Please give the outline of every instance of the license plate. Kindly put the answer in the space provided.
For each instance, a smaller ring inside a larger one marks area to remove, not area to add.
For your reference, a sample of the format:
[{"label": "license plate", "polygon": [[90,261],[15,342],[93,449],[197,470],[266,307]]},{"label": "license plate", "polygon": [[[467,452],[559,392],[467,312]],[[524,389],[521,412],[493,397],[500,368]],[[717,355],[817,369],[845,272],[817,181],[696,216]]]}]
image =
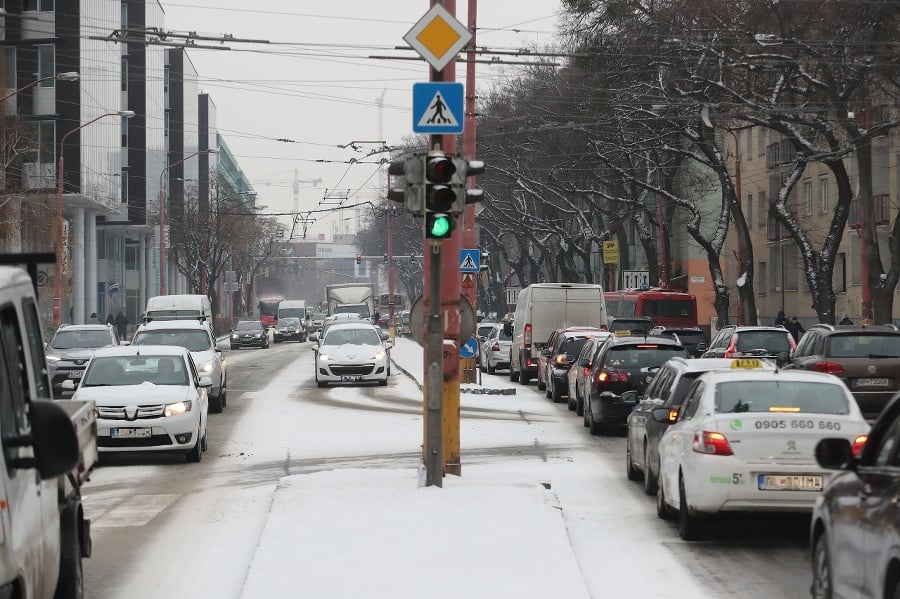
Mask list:
[{"label": "license plate", "polygon": [[361,381],[363,377],[359,375],[350,375],[346,376],[341,376],[341,381],[344,382],[356,382]]},{"label": "license plate", "polygon": [[890,386],[892,380],[888,378],[856,378],[855,381],[855,387],[885,387]]},{"label": "license plate", "polygon": [[110,438],[147,438],[151,436],[151,429],[147,428],[110,428]]},{"label": "license plate", "polygon": [[77,371],[69,371],[68,376],[68,378],[73,379],[78,379],[82,378],[83,374],[84,371],[79,370]]},{"label": "license plate", "polygon": [[758,489],[763,490],[790,491],[821,491],[823,487],[823,476],[819,475],[768,475],[760,474],[758,477]]}]

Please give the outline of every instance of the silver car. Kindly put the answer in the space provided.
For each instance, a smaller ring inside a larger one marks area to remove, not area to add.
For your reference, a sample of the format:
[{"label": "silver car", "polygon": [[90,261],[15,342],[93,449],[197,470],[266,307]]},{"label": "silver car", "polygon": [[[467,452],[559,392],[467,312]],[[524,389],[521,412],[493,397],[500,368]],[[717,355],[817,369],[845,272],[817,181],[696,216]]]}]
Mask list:
[{"label": "silver car", "polygon": [[511,335],[504,332],[504,328],[502,323],[495,323],[493,327],[486,336],[484,341],[480,343],[480,367],[482,371],[491,374],[495,373],[499,369],[508,369],[511,343]]}]

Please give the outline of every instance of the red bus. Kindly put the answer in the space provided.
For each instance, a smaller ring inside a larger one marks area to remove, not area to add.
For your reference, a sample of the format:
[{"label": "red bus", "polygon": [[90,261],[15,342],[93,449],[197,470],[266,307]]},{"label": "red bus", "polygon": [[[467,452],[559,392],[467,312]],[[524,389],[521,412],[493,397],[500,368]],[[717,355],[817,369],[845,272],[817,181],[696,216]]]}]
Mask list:
[{"label": "red bus", "polygon": [[267,296],[259,299],[258,305],[259,319],[265,327],[274,327],[277,323],[277,316],[279,305],[285,298],[281,296]]},{"label": "red bus", "polygon": [[604,292],[608,317],[626,317],[645,316],[651,318],[654,324],[671,328],[694,327],[698,326],[696,299],[694,295],[669,289],[655,288],[646,289],[627,289]]}]

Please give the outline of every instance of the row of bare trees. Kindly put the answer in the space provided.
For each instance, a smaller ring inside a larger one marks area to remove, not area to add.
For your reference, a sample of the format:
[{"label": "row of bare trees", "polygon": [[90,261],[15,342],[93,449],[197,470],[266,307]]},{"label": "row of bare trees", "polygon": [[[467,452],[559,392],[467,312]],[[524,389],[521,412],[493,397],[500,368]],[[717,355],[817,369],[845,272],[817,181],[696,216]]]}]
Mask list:
[{"label": "row of bare trees", "polygon": [[[486,197],[479,220],[482,248],[498,256],[522,284],[544,280],[592,281],[596,274],[592,258],[602,240],[618,240],[621,247],[639,243],[657,281],[658,234],[670,240],[688,235],[708,261],[719,322],[728,322],[731,290],[723,275],[722,254],[728,235],[737,235],[741,249],[738,289],[743,322],[755,322],[754,249],[729,168],[736,156],[724,154],[725,139],[760,130],[789,149],[781,154],[781,187],[768,200],[768,218],[778,222],[797,246],[813,307],[820,321],[834,323],[836,301],[832,275],[853,199],[859,199],[876,323],[890,321],[900,270],[900,223],[895,205],[884,256],[874,215],[871,140],[897,128],[900,4],[893,0],[858,2],[836,0],[563,0],[559,35],[569,59],[559,66],[535,66],[480,96],[477,155],[489,168],[479,180]],[[793,214],[788,205],[810,163],[823,164],[836,181],[837,196],[829,226],[823,235]],[[384,237],[377,215],[372,218],[371,244]],[[410,219],[411,243],[421,248],[421,236]]]}]

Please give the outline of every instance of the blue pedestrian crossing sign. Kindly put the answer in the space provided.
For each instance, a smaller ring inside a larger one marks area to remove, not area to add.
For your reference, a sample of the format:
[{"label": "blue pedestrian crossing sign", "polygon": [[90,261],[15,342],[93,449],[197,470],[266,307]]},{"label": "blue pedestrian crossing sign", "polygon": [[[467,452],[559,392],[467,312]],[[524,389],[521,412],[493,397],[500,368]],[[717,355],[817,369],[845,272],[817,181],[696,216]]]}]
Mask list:
[{"label": "blue pedestrian crossing sign", "polygon": [[418,133],[443,134],[454,134],[463,132],[464,122],[464,87],[462,83],[453,82],[429,83],[420,82],[413,85],[413,132]]},{"label": "blue pedestrian crossing sign", "polygon": [[460,357],[465,359],[474,357],[478,351],[478,343],[477,339],[474,335],[468,339],[467,342],[460,347]]},{"label": "blue pedestrian crossing sign", "polygon": [[460,249],[460,272],[465,273],[476,273],[480,271],[480,251],[477,249]]}]

